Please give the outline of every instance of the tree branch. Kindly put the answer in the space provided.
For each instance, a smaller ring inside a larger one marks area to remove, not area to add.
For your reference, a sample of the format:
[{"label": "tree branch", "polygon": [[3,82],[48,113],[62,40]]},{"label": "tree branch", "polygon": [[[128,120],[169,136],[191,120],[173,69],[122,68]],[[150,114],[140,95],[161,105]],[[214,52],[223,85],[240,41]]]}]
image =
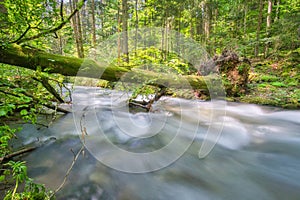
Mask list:
[{"label": "tree branch", "polygon": [[54,33],[56,32],[65,26],[70,20],[82,7],[87,0],[81,0],[78,4],[76,9],[72,12],[66,20],[62,21],[61,22],[59,25],[51,29],[43,31],[37,34],[30,37],[25,38],[21,39],[15,43],[19,44],[36,39],[52,33]]},{"label": "tree branch", "polygon": [[30,23],[27,28],[19,38],[11,42],[12,43],[18,43],[18,41],[20,41],[24,36],[25,38],[25,36],[27,33],[31,28]]},{"label": "tree branch", "polygon": [[61,103],[65,103],[65,102],[61,97],[56,91],[49,83],[47,78],[45,77],[40,77],[40,79],[38,78],[33,77],[33,79],[41,83],[55,98]]},{"label": "tree branch", "polygon": [[81,153],[84,152],[84,145],[82,145],[82,147],[80,149],[77,153],[76,155],[72,149],[70,150],[73,154],[74,157],[72,162],[66,173],[62,182],[59,186],[53,193],[54,194],[52,194],[50,199],[58,192],[62,189],[66,182],[73,168]]},{"label": "tree branch", "polygon": [[5,157],[0,157],[0,162],[1,164],[3,160],[6,160],[12,158],[16,156],[18,156],[25,153],[35,150],[38,146],[33,146],[35,147],[31,147],[23,149],[20,150],[4,156]]},{"label": "tree branch", "polygon": [[63,0],[61,0],[60,5],[60,11],[61,21],[64,21],[63,10]]}]

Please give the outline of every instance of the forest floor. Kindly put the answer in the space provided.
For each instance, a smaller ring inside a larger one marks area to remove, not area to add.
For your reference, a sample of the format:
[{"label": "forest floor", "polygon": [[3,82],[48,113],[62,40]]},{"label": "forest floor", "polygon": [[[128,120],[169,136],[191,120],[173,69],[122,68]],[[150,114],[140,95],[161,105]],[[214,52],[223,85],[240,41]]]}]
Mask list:
[{"label": "forest floor", "polygon": [[249,82],[248,86],[249,90],[247,94],[237,98],[231,100],[243,102],[259,104],[264,105],[268,105],[286,108],[295,109],[300,109],[300,59],[299,52],[293,52],[288,54],[280,59],[276,59],[272,58],[263,60],[252,60],[252,67],[250,71],[249,78]]}]

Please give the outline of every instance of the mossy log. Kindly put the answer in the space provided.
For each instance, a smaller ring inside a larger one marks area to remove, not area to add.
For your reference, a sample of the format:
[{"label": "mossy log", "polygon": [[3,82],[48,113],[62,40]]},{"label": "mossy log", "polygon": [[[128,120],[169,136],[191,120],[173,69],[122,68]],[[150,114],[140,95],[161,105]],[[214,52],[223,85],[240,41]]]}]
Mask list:
[{"label": "mossy log", "polygon": [[131,70],[124,67],[114,66],[97,62],[93,60],[62,56],[49,53],[40,50],[13,44],[9,46],[3,47],[0,46],[0,63],[12,65],[34,70],[40,69],[51,73],[58,73],[67,76],[80,76],[94,78],[100,78],[109,81],[115,82],[120,80],[125,82],[142,83],[146,82],[149,84],[182,89],[183,88],[201,89],[207,90],[220,78],[216,76],[203,76],[189,75],[185,76],[162,73],[152,72],[144,70],[132,69]]},{"label": "mossy log", "polygon": [[[82,59],[73,57],[69,57],[53,54],[48,53],[40,50],[27,47],[24,47],[14,44],[9,46],[3,47],[0,46],[0,63],[12,65],[34,70],[41,68],[42,71],[46,71],[50,73],[58,73],[67,76],[75,76],[79,75],[84,77],[97,78],[97,73],[90,73],[95,70],[103,71],[102,79],[110,81],[115,81],[119,80],[120,76],[128,71],[127,69],[119,67],[108,68],[101,64],[89,59]],[[78,75],[78,70],[84,65],[86,69],[81,71]]]}]

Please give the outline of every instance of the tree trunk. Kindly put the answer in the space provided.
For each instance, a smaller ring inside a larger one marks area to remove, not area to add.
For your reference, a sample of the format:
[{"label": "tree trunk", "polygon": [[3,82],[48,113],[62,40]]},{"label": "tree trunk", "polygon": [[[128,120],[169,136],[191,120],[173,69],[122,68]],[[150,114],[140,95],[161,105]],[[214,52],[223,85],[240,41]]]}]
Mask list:
[{"label": "tree trunk", "polygon": [[279,20],[280,8],[280,0],[277,0],[276,3],[276,10],[275,21]]},{"label": "tree trunk", "polygon": [[205,38],[205,43],[207,43],[209,41],[211,28],[211,14],[210,5],[207,0],[206,0],[203,5],[204,15],[203,20],[204,18],[203,22]]},{"label": "tree trunk", "polygon": [[120,29],[121,25],[121,20],[120,13],[120,9],[118,6],[117,17],[117,31],[118,35],[117,33],[118,37],[117,45],[118,57],[118,64],[120,64],[121,50],[121,45],[122,47],[121,42],[121,37],[120,35],[121,31],[121,27]]},{"label": "tree trunk", "polygon": [[[246,41],[248,40],[247,29],[248,20],[247,22],[248,8],[248,7],[245,3],[244,5],[244,14],[243,18],[244,16],[243,25],[243,40]],[[243,51],[244,55],[245,55],[247,54],[246,49],[245,47]]]},{"label": "tree trunk", "polygon": [[96,26],[95,11],[95,0],[91,0],[91,11],[92,27],[92,48],[93,52],[92,53],[94,57],[95,55],[96,52],[95,51],[97,43],[96,34]]},{"label": "tree trunk", "polygon": [[260,41],[259,42],[260,38],[260,34],[262,22],[262,18],[263,4],[263,0],[259,0],[259,10],[258,21],[256,35],[256,40],[255,51],[254,53],[255,57],[258,57],[259,53]]},{"label": "tree trunk", "polygon": [[[81,23],[82,25],[81,21],[80,12],[77,12],[75,16],[76,16],[76,24],[78,28],[78,35],[79,41],[78,39],[80,49],[80,53],[79,57],[82,58],[84,58],[83,40],[82,28]],[[77,5],[78,1],[78,0],[75,0]]]},{"label": "tree trunk", "polygon": [[124,57],[124,61],[128,63],[129,61],[128,43],[128,5],[127,0],[122,0],[122,53]]},{"label": "tree trunk", "polygon": [[[77,49],[77,53],[79,58],[83,58],[84,56],[83,50],[82,33],[80,19],[79,13],[77,12],[72,18],[72,22],[75,38],[76,45]],[[76,7],[77,0],[69,0],[69,1],[71,8],[71,12],[73,12],[73,11]]]},{"label": "tree trunk", "polygon": [[[76,18],[74,15],[72,18],[72,25],[74,33],[76,46],[78,57],[80,57],[80,49],[79,44],[78,31],[78,27],[76,25]],[[70,9],[72,13],[74,9],[74,5],[72,1],[73,0],[69,0],[70,8]]]},{"label": "tree trunk", "polygon": [[272,0],[268,0],[268,7],[267,14],[266,29],[267,36],[268,40],[265,45],[265,59],[268,55],[269,43],[270,43],[269,41],[270,35],[271,21],[272,5]]},{"label": "tree trunk", "polygon": [[137,49],[138,35],[139,22],[138,13],[138,0],[135,0],[135,19],[136,17],[135,22],[135,44],[134,42],[135,55],[137,55],[137,51],[136,53]]}]

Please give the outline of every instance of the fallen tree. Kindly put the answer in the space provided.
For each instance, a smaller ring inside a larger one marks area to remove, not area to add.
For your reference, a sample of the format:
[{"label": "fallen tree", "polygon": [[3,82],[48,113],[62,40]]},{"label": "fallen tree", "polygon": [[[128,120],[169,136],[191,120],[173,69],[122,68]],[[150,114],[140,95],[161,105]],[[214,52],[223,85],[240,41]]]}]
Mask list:
[{"label": "fallen tree", "polygon": [[171,74],[158,73],[135,69],[128,69],[124,67],[115,66],[97,62],[90,59],[83,59],[52,54],[36,49],[28,47],[24,47],[14,44],[4,47],[0,47],[0,63],[12,65],[34,70],[39,68],[43,71],[46,71],[50,73],[58,73],[67,76],[80,76],[94,78],[100,78],[104,80],[115,82],[120,80],[128,82],[141,83],[147,82],[149,84],[160,86],[178,88],[178,89],[187,88],[208,90],[207,83],[211,83],[217,80],[218,76],[206,76],[206,77],[194,75],[188,75],[184,76]]},{"label": "fallen tree", "polygon": [[[42,71],[46,71],[49,73],[58,73],[67,76],[77,76],[101,79],[116,83],[118,81],[152,85],[161,88],[190,89],[203,92],[211,96],[224,96],[224,88],[228,94],[236,96],[240,93],[244,93],[246,89],[248,79],[249,63],[239,59],[235,53],[224,51],[222,55],[203,65],[205,69],[212,66],[210,74],[186,75],[180,75],[172,73],[162,73],[134,68],[128,68],[117,66],[107,63],[101,63],[91,59],[84,59],[72,57],[68,57],[49,53],[36,49],[13,44],[3,47],[0,46],[0,63],[12,65],[34,70],[40,69]],[[221,87],[225,84],[225,88]]]}]

